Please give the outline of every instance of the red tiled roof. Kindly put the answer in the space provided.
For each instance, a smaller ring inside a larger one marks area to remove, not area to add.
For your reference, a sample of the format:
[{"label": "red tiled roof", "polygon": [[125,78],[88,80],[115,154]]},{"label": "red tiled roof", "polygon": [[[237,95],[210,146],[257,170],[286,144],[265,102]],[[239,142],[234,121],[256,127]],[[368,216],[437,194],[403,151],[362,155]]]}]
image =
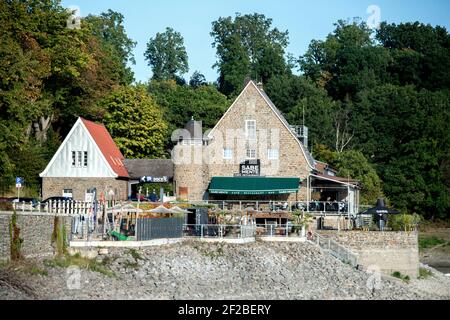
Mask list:
[{"label": "red tiled roof", "polygon": [[95,142],[113,170],[119,177],[123,177],[128,178],[129,176],[128,172],[124,164],[124,157],[118,148],[111,136],[107,130],[104,125],[95,123],[81,118],[83,123],[93,138]]}]

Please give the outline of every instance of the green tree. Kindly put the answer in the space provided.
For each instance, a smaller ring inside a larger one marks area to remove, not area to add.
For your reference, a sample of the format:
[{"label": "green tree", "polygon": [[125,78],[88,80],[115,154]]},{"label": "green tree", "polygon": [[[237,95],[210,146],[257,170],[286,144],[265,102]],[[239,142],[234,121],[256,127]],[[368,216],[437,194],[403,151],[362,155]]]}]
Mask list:
[{"label": "green tree", "polygon": [[334,32],[328,35],[325,41],[312,41],[306,54],[299,59],[300,67],[306,76],[310,78],[320,86],[324,87],[334,99],[338,99],[342,101],[349,98],[353,98],[359,91],[373,87],[384,82],[387,77],[387,71],[391,57],[388,50],[381,46],[377,46],[371,38],[372,32],[365,23],[356,18],[352,23],[341,20],[336,23]]},{"label": "green tree", "polygon": [[218,80],[219,90],[228,96],[236,95],[243,87],[245,78],[250,77],[256,80],[265,83],[272,77],[287,72],[288,67],[284,57],[285,49],[288,44],[288,31],[282,32],[276,28],[272,28],[272,19],[266,18],[264,15],[255,13],[246,15],[241,15],[237,13],[234,19],[232,17],[220,18],[212,23],[212,30],[211,35],[214,39],[213,46],[217,51],[218,60],[213,67],[218,69],[220,74]]},{"label": "green tree", "polygon": [[390,49],[394,58],[390,67],[390,73],[393,79],[393,83],[403,85],[413,84],[421,88],[432,90],[448,89],[450,86],[450,76],[448,71],[450,68],[450,61],[448,57],[450,56],[450,36],[445,28],[438,26],[434,27],[417,22],[414,23],[390,24],[383,22],[376,34],[376,37],[384,47]]},{"label": "green tree", "polygon": [[121,87],[115,90],[102,101],[108,110],[103,121],[105,125],[125,157],[128,158],[157,158],[165,156],[164,142],[167,135],[167,123],[163,120],[161,111],[153,99],[148,94],[145,86],[141,85],[133,86]]},{"label": "green tree", "polygon": [[[188,86],[184,86],[178,85],[174,80],[169,81],[151,81],[148,89],[150,93],[155,99],[161,108],[166,120],[169,124],[169,131],[172,132],[177,129],[184,128],[185,124],[193,117],[198,120],[202,120],[204,129],[213,128],[217,122],[222,116],[229,106],[229,102],[226,96],[220,93],[214,85],[206,85],[195,88]],[[168,150],[172,147],[171,137],[168,136],[166,142]]]},{"label": "green tree", "polygon": [[205,76],[198,71],[195,71],[191,77],[190,82],[189,80],[189,85],[194,88],[197,88],[201,86],[207,85],[206,79]]},{"label": "green tree", "polygon": [[124,26],[124,16],[120,13],[110,10],[97,16],[93,15],[88,15],[82,22],[88,24],[93,33],[92,34],[99,40],[102,47],[102,52],[108,55],[108,59],[111,63],[110,68],[117,72],[116,79],[119,84],[126,85],[131,84],[134,80],[134,75],[128,64],[135,64],[135,60],[132,52],[136,45],[136,43],[127,36]]},{"label": "green tree", "polygon": [[329,98],[326,91],[322,88],[317,87],[312,81],[302,76],[298,76],[289,74],[274,77],[265,85],[265,90],[275,104],[285,115],[289,123],[293,125],[306,125],[310,130],[309,140],[311,145],[322,143],[328,145],[332,145],[334,140],[333,115],[337,107],[336,103]]},{"label": "green tree", "polygon": [[369,163],[365,156],[359,151],[351,150],[349,151],[345,151],[341,153],[336,153],[334,160],[333,166],[338,169],[338,175],[342,177],[349,177],[360,181],[361,185],[361,198],[360,200],[362,204],[372,204],[376,203],[377,199],[384,196],[382,188],[382,182],[373,165]]},{"label": "green tree", "polygon": [[144,55],[152,69],[153,75],[152,80],[180,80],[183,74],[189,71],[188,62],[188,56],[184,44],[184,40],[180,33],[175,31],[171,28],[166,28],[166,31],[162,33],[157,33],[155,38],[150,39],[147,45],[147,49]]}]

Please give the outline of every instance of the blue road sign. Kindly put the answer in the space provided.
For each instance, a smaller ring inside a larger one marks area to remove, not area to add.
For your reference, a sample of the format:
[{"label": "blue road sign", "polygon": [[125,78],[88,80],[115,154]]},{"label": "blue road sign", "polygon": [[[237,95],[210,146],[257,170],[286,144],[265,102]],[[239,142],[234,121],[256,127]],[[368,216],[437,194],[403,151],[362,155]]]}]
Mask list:
[{"label": "blue road sign", "polygon": [[24,179],[20,177],[16,177],[16,184],[23,184]]}]

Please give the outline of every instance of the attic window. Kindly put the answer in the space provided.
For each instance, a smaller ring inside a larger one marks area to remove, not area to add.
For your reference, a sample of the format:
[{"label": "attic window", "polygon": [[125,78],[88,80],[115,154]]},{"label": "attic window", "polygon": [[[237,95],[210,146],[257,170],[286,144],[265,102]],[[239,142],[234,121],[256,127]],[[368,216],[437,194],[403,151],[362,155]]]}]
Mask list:
[{"label": "attic window", "polygon": [[82,167],[82,151],[78,151],[77,154],[78,154],[77,161],[77,167],[80,167],[78,168]]},{"label": "attic window", "polygon": [[87,155],[88,157],[88,153],[87,152],[79,151],[72,151],[71,153],[71,157],[72,167],[75,168],[80,168],[87,167],[88,162]]},{"label": "attic window", "polygon": [[245,130],[246,138],[251,140],[255,140],[256,138],[256,120],[246,120],[245,123]]}]

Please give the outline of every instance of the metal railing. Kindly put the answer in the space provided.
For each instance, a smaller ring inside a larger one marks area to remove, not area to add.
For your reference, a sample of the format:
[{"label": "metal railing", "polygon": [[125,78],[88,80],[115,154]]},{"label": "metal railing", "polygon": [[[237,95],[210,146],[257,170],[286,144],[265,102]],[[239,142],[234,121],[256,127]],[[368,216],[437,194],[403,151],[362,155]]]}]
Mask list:
[{"label": "metal railing", "polygon": [[211,209],[230,211],[236,210],[243,211],[279,212],[291,212],[295,211],[314,212],[333,215],[334,214],[340,215],[352,213],[357,213],[358,208],[352,209],[347,202],[329,201],[309,201],[311,202],[303,201],[261,201],[251,200],[253,201],[245,200],[206,200],[202,201],[189,201],[190,204],[195,205],[204,205],[211,206]]},{"label": "metal railing", "polygon": [[183,238],[198,238],[202,239],[206,238],[225,239],[240,239],[247,238],[270,237],[295,237],[299,238],[304,237],[304,231],[301,226],[289,224],[287,225],[274,225],[270,224],[266,225],[210,225],[203,225],[185,224],[183,227]]},{"label": "metal railing", "polygon": [[282,225],[272,224],[268,224],[264,225],[256,225],[255,228],[256,228],[255,233],[256,237],[305,237],[305,229],[301,225],[287,224]]},{"label": "metal railing", "polygon": [[183,227],[183,234],[182,232],[184,238],[196,238],[205,239],[209,238],[224,239],[236,239],[253,238],[255,235],[255,227],[251,225],[202,225],[185,224]]},{"label": "metal railing", "polygon": [[316,233],[315,232],[310,240],[312,242],[333,256],[342,261],[349,264],[354,268],[358,267],[359,262],[358,261],[358,254],[352,251],[346,247],[340,244],[332,238],[328,237],[324,237]]}]

